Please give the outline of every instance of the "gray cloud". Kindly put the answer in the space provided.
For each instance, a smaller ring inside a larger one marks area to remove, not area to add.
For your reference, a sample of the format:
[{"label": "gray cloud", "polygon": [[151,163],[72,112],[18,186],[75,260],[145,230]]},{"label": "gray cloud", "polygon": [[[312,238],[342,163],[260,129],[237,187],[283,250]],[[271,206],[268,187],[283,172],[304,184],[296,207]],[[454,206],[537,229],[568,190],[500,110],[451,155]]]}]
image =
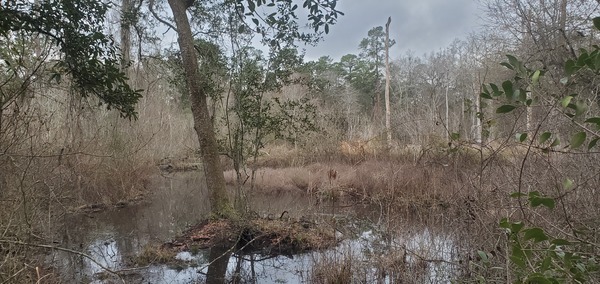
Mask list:
[{"label": "gray cloud", "polygon": [[313,60],[326,54],[337,60],[344,54],[353,53],[357,54],[359,41],[366,36],[369,29],[378,26],[384,26],[388,17],[392,16],[392,23],[390,27],[390,37],[397,40],[397,45],[391,49],[391,58],[399,57],[403,53],[410,50],[419,55],[438,50],[448,45],[456,38],[463,38],[478,27],[477,4],[475,0],[422,0],[412,1],[390,0],[374,0],[370,1],[358,0],[339,0],[338,7],[346,15],[341,17],[336,25],[331,28],[330,32],[317,47],[307,47],[306,60]]}]

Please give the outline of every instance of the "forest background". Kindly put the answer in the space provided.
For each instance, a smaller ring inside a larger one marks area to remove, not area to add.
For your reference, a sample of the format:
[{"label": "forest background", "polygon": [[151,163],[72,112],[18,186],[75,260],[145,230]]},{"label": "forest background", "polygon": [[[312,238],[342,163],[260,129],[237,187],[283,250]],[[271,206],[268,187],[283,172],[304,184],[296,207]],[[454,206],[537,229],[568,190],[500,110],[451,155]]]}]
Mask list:
[{"label": "forest background", "polygon": [[[374,202],[383,202],[389,194],[399,194],[398,206],[414,203],[424,206],[441,203],[474,220],[487,239],[475,241],[483,245],[496,238],[512,248],[503,252],[515,265],[500,276],[471,268],[486,277],[533,277],[587,279],[597,271],[598,237],[598,155],[596,146],[599,134],[597,73],[600,68],[597,22],[593,22],[600,5],[598,1],[525,1],[481,0],[480,4],[484,28],[429,54],[391,54],[386,65],[386,47],[408,39],[386,39],[385,25],[388,15],[382,15],[382,26],[364,28],[364,39],[356,43],[357,51],[335,60],[325,55],[313,61],[305,61],[298,40],[314,45],[336,20],[308,18],[315,29],[305,33],[301,24],[283,17],[298,8],[292,4],[268,6],[277,12],[261,15],[254,2],[196,1],[188,9],[202,92],[207,96],[207,108],[228,185],[234,185],[233,204],[237,211],[249,210],[244,202],[245,193],[270,187],[256,182],[255,171],[262,168],[306,168],[319,162],[342,173],[362,164],[363,176],[345,180],[345,188]],[[80,67],[108,74],[108,89],[98,89],[90,83],[97,74],[89,72],[84,79],[76,68],[83,60],[67,62],[53,36],[35,29],[15,28],[6,16],[1,22],[0,83],[0,251],[5,252],[0,267],[0,281],[31,274],[36,251],[20,242],[44,243],[43,233],[52,227],[55,216],[92,204],[118,204],[146,194],[149,180],[162,167],[184,167],[195,162],[202,153],[194,127],[193,103],[181,48],[165,48],[159,39],[165,26],[176,31],[166,3],[125,0],[109,7],[87,1],[90,15],[57,1],[50,1],[67,14],[80,16],[92,38],[104,45],[87,51],[105,60],[117,58],[108,69],[95,69],[97,62],[90,60]],[[320,187],[295,176],[294,186],[308,192],[319,191]],[[488,263],[498,249],[481,247],[475,254]],[[1,15],[32,7],[28,1],[11,6],[6,3]],[[389,128],[386,128],[386,69],[389,73]],[[489,226],[499,224],[509,235],[503,238]],[[572,253],[568,260],[556,250]],[[128,86],[118,90],[124,80]],[[406,179],[409,171],[415,179]]]}]

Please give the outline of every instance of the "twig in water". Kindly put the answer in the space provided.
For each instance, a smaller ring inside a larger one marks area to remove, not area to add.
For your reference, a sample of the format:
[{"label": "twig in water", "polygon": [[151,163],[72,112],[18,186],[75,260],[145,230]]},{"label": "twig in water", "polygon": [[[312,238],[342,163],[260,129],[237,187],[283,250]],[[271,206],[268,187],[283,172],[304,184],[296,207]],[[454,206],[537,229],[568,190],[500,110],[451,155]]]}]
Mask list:
[{"label": "twig in water", "polygon": [[87,254],[74,250],[66,248],[56,246],[30,243],[19,241],[0,239],[0,243],[13,244],[15,245],[44,248],[66,252],[78,255],[84,257],[88,259],[97,265],[102,269],[118,277],[124,283],[126,282],[118,273],[105,266],[97,261],[91,256]]}]

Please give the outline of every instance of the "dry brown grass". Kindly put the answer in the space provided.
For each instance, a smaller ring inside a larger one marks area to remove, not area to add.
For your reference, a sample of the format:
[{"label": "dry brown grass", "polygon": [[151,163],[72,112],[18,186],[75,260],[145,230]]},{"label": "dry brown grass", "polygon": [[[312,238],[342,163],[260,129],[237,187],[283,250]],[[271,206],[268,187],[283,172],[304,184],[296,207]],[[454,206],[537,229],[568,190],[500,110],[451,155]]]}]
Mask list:
[{"label": "dry brown grass", "polygon": [[[147,191],[148,178],[156,173],[156,165],[163,157],[184,156],[197,146],[190,113],[183,111],[171,98],[175,96],[166,83],[159,78],[164,75],[161,70],[146,77],[131,78],[135,88],[148,90],[136,108],[139,114],[139,121],[129,121],[119,118],[115,112],[107,110],[92,98],[82,99],[68,89],[68,84],[48,86],[39,81],[31,85],[30,91],[32,95],[23,101],[18,100],[2,106],[0,124],[0,239],[29,240],[33,234],[41,240],[45,239],[47,232],[52,232],[56,217],[83,204],[114,204],[134,198]],[[0,253],[0,283],[32,283],[31,279],[21,275],[29,274],[35,266],[33,260],[37,252],[29,250],[17,250],[14,257]],[[145,68],[143,73],[152,71]]]},{"label": "dry brown grass", "polygon": [[153,245],[147,245],[143,248],[142,252],[137,255],[132,261],[135,265],[140,266],[145,266],[150,264],[163,263],[169,263],[175,261],[176,252],[172,250],[166,249],[159,246]]},{"label": "dry brown grass", "polygon": [[328,255],[324,254],[313,264],[310,276],[310,282],[320,284],[337,284],[354,283],[354,280],[364,278],[364,271],[363,271],[360,263],[351,252],[345,252],[340,255]]},{"label": "dry brown grass", "polygon": [[[463,169],[458,169],[450,165],[426,164],[428,165],[409,164],[399,161],[387,161],[369,160],[356,165],[344,163],[316,163],[302,167],[278,168],[261,168],[256,171],[255,191],[269,194],[300,191],[317,195],[321,194],[372,200],[385,200],[394,196],[397,202],[404,204],[413,204],[432,205],[449,200],[466,193],[460,191],[464,176]],[[226,178],[229,183],[235,183],[233,170],[226,172]],[[331,176],[331,172],[335,172],[335,176]]]},{"label": "dry brown grass", "polygon": [[432,276],[428,274],[428,262],[421,260],[411,261],[407,261],[406,256],[403,251],[391,249],[382,255],[359,256],[354,252],[347,248],[340,248],[335,253],[331,253],[318,255],[311,269],[310,279],[311,283],[333,284],[342,283],[433,283],[437,279],[427,279]]},{"label": "dry brown grass", "polygon": [[139,198],[148,192],[150,178],[158,173],[158,169],[153,165],[128,165],[129,163],[124,162],[120,163],[112,163],[102,164],[90,167],[82,167],[78,173],[79,175],[77,187],[75,191],[80,193],[78,200],[83,204],[107,204],[111,205],[120,202],[125,202]]}]

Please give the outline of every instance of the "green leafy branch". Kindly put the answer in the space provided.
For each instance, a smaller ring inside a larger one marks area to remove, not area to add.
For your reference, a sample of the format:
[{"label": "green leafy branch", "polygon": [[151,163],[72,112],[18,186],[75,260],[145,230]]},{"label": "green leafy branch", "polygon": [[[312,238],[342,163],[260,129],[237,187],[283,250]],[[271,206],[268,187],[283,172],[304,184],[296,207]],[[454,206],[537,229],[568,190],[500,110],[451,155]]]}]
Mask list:
[{"label": "green leafy branch", "polygon": [[[548,102],[549,109],[542,121],[546,120],[551,111],[556,111],[564,116],[576,127],[570,134],[569,143],[562,148],[574,152],[586,144],[588,152],[597,147],[600,139],[600,116],[590,115],[589,104],[572,90],[584,81],[585,76],[600,76],[600,46],[594,45],[591,50],[581,49],[580,55],[575,59],[566,61],[564,67],[565,77],[559,80],[566,90],[562,96],[550,95],[531,97],[532,90],[537,90],[546,74],[544,70],[531,69],[513,55],[507,55],[507,61],[500,64],[514,72],[513,78],[498,85],[491,83],[482,87],[481,99],[499,102],[500,106],[495,109],[496,114],[507,114],[523,108],[531,108],[542,99]],[[525,221],[503,218],[498,225],[506,234],[510,251],[508,255],[511,264],[509,273],[516,275],[518,283],[560,283],[569,282],[582,283],[591,279],[599,272],[597,245],[585,240],[584,233],[573,228],[569,220],[567,222],[573,231],[572,235],[556,229],[562,237],[555,237],[547,230],[537,225],[528,225]],[[521,187],[522,174],[526,159],[532,148],[539,148],[545,153],[556,150],[561,144],[560,133],[542,130],[543,125],[540,121],[530,137],[531,131],[516,134],[516,139],[521,143],[527,142],[529,146],[521,165],[521,173],[519,177],[519,190],[510,196],[518,199],[521,209],[526,205],[532,208],[534,213],[537,208],[542,207],[553,210],[564,194],[557,197],[548,197],[538,191],[522,192]],[[488,265],[493,255],[480,251],[478,253],[484,264]],[[565,191],[573,189],[573,180],[567,179],[562,185]],[[600,18],[595,18],[594,23],[595,28],[600,29]],[[549,220],[550,225],[556,228],[556,224]],[[484,113],[478,114],[482,120]],[[563,210],[566,216],[566,210],[563,205]]]},{"label": "green leafy branch", "polygon": [[75,1],[57,0],[35,3],[24,1],[18,1],[14,3],[0,6],[0,36],[11,39],[10,32],[24,32],[47,37],[55,44],[62,57],[54,65],[50,80],[60,82],[63,75],[69,75],[83,98],[93,95],[100,99],[99,104],[106,104],[108,109],[115,108],[126,118],[136,118],[135,105],[142,96],[139,90],[132,89],[127,82],[126,74],[120,69],[121,59],[115,44],[111,37],[104,34],[103,27],[105,16],[109,8],[108,4],[92,0],[79,0]]}]

